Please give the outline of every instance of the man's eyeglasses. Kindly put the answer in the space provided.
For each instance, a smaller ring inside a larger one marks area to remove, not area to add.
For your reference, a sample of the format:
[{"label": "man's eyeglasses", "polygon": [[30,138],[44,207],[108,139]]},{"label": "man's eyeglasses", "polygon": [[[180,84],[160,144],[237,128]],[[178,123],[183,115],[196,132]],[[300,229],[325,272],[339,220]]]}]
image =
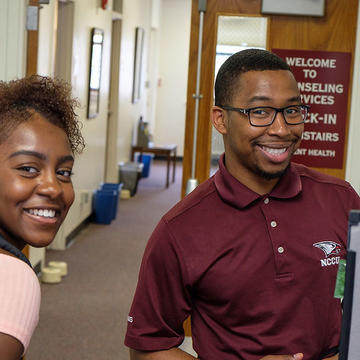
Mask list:
[{"label": "man's eyeglasses", "polygon": [[278,112],[282,113],[282,114],[287,125],[297,125],[305,122],[310,106],[306,105],[292,105],[282,108],[278,108],[267,106],[258,107],[243,109],[245,108],[237,108],[229,106],[217,105],[221,108],[225,110],[238,112],[247,115],[251,125],[257,127],[263,127],[271,125],[273,123]]}]

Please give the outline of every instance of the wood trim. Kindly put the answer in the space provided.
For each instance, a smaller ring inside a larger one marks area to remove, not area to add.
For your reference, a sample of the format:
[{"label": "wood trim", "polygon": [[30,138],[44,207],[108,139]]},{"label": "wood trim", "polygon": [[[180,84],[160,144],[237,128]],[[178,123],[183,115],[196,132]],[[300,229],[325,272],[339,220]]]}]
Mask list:
[{"label": "wood trim", "polygon": [[[26,66],[26,76],[30,76],[37,73],[37,69],[38,49],[38,30],[28,30],[27,33],[27,43]],[[38,6],[39,8],[39,1],[37,0],[29,0],[29,6]],[[39,16],[38,18],[38,26],[39,24]]]},{"label": "wood trim", "polygon": [[29,257],[29,245],[27,245],[23,248],[22,252],[28,259]]},{"label": "wood trim", "polygon": [[[212,0],[208,0],[206,12],[204,18],[203,45],[201,67],[201,79],[200,92],[203,97],[200,101],[199,108],[199,119],[197,135],[197,151],[195,177],[201,182],[205,181],[209,176],[210,164],[211,138],[212,125],[210,119],[210,111],[213,100],[213,95],[214,71],[217,27],[215,26],[218,14],[227,15],[241,14],[246,15],[260,15],[260,0],[255,1],[239,0],[224,0],[220,1]],[[192,5],[192,11],[189,62],[187,102],[185,129],[183,170],[182,189],[182,196],[185,195],[186,184],[191,175],[194,126],[195,100],[192,98],[196,88],[196,75],[198,44],[199,23],[198,0],[193,0]]]}]

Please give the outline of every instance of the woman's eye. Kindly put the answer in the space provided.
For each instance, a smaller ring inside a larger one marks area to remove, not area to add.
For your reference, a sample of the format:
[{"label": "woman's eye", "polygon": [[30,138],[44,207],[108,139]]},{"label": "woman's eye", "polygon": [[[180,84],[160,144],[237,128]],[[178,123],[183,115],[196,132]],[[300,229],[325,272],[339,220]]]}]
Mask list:
[{"label": "woman's eye", "polygon": [[34,174],[38,172],[38,171],[35,167],[29,166],[22,166],[18,168],[18,170],[26,173],[34,173]]},{"label": "woman's eye", "polygon": [[57,173],[58,175],[68,178],[70,178],[73,174],[71,170],[67,170],[65,169],[63,170],[58,170]]}]

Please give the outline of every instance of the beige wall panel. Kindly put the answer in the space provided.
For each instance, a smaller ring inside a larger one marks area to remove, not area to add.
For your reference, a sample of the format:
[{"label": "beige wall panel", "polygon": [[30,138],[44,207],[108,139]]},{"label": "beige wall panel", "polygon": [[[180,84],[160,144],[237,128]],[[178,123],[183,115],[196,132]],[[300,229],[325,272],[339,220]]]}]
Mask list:
[{"label": "beige wall panel", "polygon": [[[85,190],[92,192],[104,181],[105,147],[109,89],[110,55],[112,14],[110,10],[105,10],[101,9],[98,3],[94,1],[79,0],[75,2],[72,68],[71,80],[73,89],[74,96],[78,98],[81,104],[81,107],[78,112],[79,118],[83,124],[82,132],[86,143],[86,147],[83,153],[76,160],[73,180],[76,191],[76,199],[63,226],[65,238],[83,220],[84,214],[84,208],[88,205],[83,203],[80,193]],[[102,59],[102,66],[100,92],[100,101],[99,114],[94,119],[87,119],[87,104],[89,73],[90,43],[91,30],[94,27],[104,30],[104,37]]]},{"label": "beige wall panel", "polygon": [[[148,59],[148,43],[150,34],[151,14],[151,1],[131,0],[124,0],[123,5],[123,20],[121,50],[120,67],[119,109],[118,137],[117,141],[118,145],[118,161],[129,161],[131,146],[135,136],[133,131],[137,126],[137,121],[141,115],[147,118],[147,101],[148,91],[145,87],[145,83],[148,71],[147,67]],[[135,28],[141,26],[145,31],[144,40],[141,83],[141,99],[133,105],[132,98],[134,59],[135,39]]]},{"label": "beige wall panel", "polygon": [[186,103],[186,96],[189,48],[190,30],[191,0],[164,0],[162,9],[160,42],[159,71],[159,80],[162,82],[158,89],[157,96],[157,102],[155,122],[155,136],[154,141],[158,144],[178,144],[178,156],[183,156]]},{"label": "beige wall panel", "polygon": [[[74,175],[73,179],[76,195],[75,201],[56,240],[56,247],[63,246],[64,240],[88,215],[91,210],[91,198],[93,193],[105,179],[106,134],[110,80],[111,29],[112,19],[111,2],[106,10],[101,9],[100,1],[76,0],[74,15],[74,31],[71,70],[71,82],[74,96],[80,101],[81,107],[78,111],[79,119],[83,124],[82,132],[86,142],[86,147],[84,153],[77,157],[74,169]],[[124,0],[121,41],[120,75],[120,85],[118,103],[117,161],[128,161],[129,157],[134,128],[140,115],[146,114],[147,91],[144,85],[147,75],[147,42],[150,31],[151,11],[151,2],[139,0]],[[95,119],[86,119],[89,71],[90,43],[90,33],[93,26],[104,30],[104,34],[99,113]],[[56,28],[57,14],[54,0],[50,5],[44,5],[41,16],[41,27],[39,37],[43,41],[40,46],[38,71],[45,75],[52,75],[54,70],[54,51],[56,39]],[[144,50],[142,96],[139,102],[135,104],[131,103],[135,38],[135,29],[138,25],[145,29],[145,39]]]},{"label": "beige wall panel", "polygon": [[25,72],[25,48],[26,32],[25,28],[26,20],[26,11],[25,2],[22,0],[1,0],[0,3],[0,80],[10,80],[24,76]]}]

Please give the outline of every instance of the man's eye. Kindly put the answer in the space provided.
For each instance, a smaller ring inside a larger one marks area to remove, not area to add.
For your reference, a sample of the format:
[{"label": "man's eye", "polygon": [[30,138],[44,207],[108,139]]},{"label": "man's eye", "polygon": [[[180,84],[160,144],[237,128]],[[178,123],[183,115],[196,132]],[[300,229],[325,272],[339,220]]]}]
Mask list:
[{"label": "man's eye", "polygon": [[291,107],[293,108],[288,108],[286,109],[286,113],[289,115],[295,115],[300,114],[300,109],[296,107]]},{"label": "man's eye", "polygon": [[255,109],[251,111],[251,115],[252,114],[256,116],[264,116],[269,115],[269,111],[266,109],[263,108],[259,109]]}]

